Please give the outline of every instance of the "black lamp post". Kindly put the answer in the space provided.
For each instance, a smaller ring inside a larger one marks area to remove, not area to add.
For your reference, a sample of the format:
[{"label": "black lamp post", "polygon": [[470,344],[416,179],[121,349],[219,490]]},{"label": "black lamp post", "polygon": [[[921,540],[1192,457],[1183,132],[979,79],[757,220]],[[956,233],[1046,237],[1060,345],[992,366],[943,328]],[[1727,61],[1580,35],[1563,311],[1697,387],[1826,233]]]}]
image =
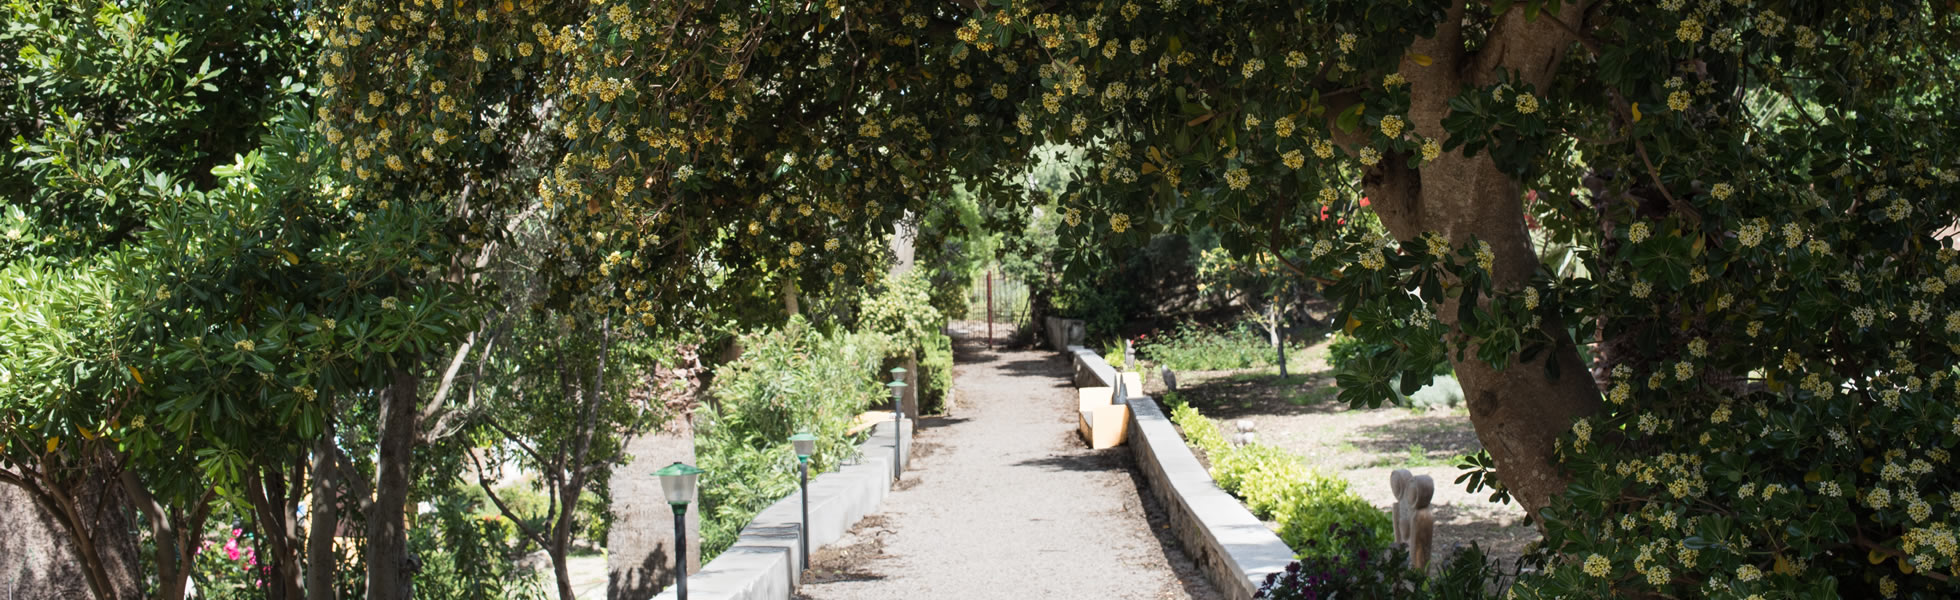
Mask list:
[{"label": "black lamp post", "polygon": [[809,523],[808,472],[810,459],[814,452],[816,440],[815,436],[806,431],[797,433],[789,438],[798,457],[800,470],[801,514],[800,541],[802,552],[802,568],[809,568]]},{"label": "black lamp post", "polygon": [[677,461],[655,472],[660,479],[663,491],[673,511],[675,520],[676,566],[676,587],[678,600],[687,600],[686,580],[688,567],[688,556],[685,541],[685,517],[687,506],[696,495],[699,475],[705,471]]}]

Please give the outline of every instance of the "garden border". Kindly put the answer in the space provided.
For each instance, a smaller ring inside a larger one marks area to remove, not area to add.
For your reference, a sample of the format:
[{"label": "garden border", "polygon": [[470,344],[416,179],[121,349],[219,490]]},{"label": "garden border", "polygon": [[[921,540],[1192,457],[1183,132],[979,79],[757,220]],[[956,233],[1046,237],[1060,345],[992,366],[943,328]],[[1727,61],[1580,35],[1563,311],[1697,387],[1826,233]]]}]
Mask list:
[{"label": "garden border", "polygon": [[[691,600],[785,600],[790,599],[802,575],[799,536],[801,525],[799,494],[793,492],[757,514],[740,534],[735,544],[686,578]],[[893,424],[888,420],[875,426],[869,439],[858,446],[860,459],[810,480],[810,545],[815,549],[839,540],[862,518],[874,512],[893,487]],[[913,444],[914,420],[905,420],[900,462],[905,463]],[[672,585],[653,597],[657,600],[677,598]]]},{"label": "garden border", "polygon": [[[1251,600],[1268,575],[1279,572],[1294,560],[1294,552],[1262,521],[1254,516],[1238,499],[1220,489],[1153,398],[1136,390],[1127,390],[1131,432],[1128,442],[1153,493],[1165,507],[1169,524],[1185,550],[1220,591],[1233,600]],[[1064,350],[1073,358],[1077,387],[1112,386],[1117,372],[1096,352],[1073,344]]]}]

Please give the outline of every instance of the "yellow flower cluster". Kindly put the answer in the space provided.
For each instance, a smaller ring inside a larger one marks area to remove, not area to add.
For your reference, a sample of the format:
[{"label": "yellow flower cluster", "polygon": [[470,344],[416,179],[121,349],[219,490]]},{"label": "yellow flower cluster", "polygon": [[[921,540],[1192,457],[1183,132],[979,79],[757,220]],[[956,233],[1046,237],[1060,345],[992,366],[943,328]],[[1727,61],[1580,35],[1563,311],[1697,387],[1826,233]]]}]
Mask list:
[{"label": "yellow flower cluster", "polygon": [[1382,118],[1380,122],[1380,131],[1384,136],[1392,139],[1400,136],[1406,124],[1402,117],[1395,115],[1387,115]]},{"label": "yellow flower cluster", "polygon": [[1520,92],[1515,99],[1515,109],[1521,114],[1532,114],[1538,111],[1539,105],[1537,99],[1531,94],[1527,92]]}]

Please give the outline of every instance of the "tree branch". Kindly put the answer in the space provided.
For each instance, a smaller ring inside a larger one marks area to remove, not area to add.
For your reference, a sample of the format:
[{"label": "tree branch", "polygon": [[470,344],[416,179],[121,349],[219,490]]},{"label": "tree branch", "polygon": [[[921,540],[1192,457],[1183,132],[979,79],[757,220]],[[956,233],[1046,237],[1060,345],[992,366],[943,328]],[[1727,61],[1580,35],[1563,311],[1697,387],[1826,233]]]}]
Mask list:
[{"label": "tree branch", "polygon": [[549,547],[542,535],[527,524],[518,516],[490,486],[482,464],[475,452],[467,452],[477,470],[477,483],[491,501],[498,507],[500,514],[514,523],[523,535],[542,548]]},{"label": "tree branch", "polygon": [[[1887,547],[1865,537],[1861,532],[1854,539],[1854,543],[1858,546],[1890,556],[1908,564],[1910,557],[1900,550]],[[1914,568],[1914,573],[1935,579],[1942,582],[1950,582],[1950,576],[1931,570]]]},{"label": "tree branch", "polygon": [[539,466],[541,470],[547,466],[546,461],[541,453],[527,444],[513,432],[500,424],[493,416],[492,418],[486,418],[485,423],[495,429],[509,441],[515,444],[532,458]]}]

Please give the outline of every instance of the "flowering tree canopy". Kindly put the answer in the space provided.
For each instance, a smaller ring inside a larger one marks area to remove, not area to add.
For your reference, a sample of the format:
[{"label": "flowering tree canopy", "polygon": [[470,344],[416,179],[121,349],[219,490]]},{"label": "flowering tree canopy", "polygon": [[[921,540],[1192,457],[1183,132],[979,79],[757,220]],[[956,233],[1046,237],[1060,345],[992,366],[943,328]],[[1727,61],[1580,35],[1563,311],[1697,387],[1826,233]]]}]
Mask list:
[{"label": "flowering tree canopy", "polygon": [[[1015,201],[1008,181],[1039,143],[1083,148],[1086,163],[1060,199],[1068,236],[1133,241],[1162,230],[1211,225],[1235,252],[1267,251],[1341,300],[1354,334],[1408,349],[1344,375],[1350,398],[1373,403],[1426,381],[1436,355],[1454,363],[1494,471],[1481,474],[1544,520],[1550,547],[1567,557],[1521,594],[1736,593],[1938,594],[1956,569],[1950,447],[1960,437],[1952,386],[1956,267],[1942,231],[1953,223],[1954,148],[1947,138],[1955,23],[1944,7],[1916,2],[1596,1],[1043,2],[541,2],[350,2],[323,23],[317,149],[355,215],[417,204],[458,218],[429,232],[465,255],[493,244],[505,224],[539,218],[551,233],[557,305],[671,324],[778,280],[809,289],[876,276],[882,234],[911,207],[961,181],[994,202]],[[1384,228],[1344,226],[1365,195]],[[1402,333],[1436,326],[1449,331],[1443,341]],[[428,260],[430,276],[458,268],[446,257]]]},{"label": "flowering tree canopy", "polygon": [[[500,245],[541,242],[542,305],[598,320],[684,328],[775,289],[823,290],[881,278],[885,231],[957,185],[1000,207],[1027,203],[1014,181],[1040,147],[1066,146],[1081,156],[1058,201],[1065,237],[1131,244],[1159,231],[1212,227],[1241,258],[1261,255],[1336,296],[1353,335],[1402,349],[1342,374],[1351,402],[1381,402],[1426,381],[1441,356],[1454,365],[1490,459],[1476,475],[1534,512],[1557,559],[1519,595],[1941,596],[1959,573],[1960,484],[1949,464],[1960,430],[1952,372],[1960,326],[1954,223],[1954,16],[1934,2],[1415,0],[1411,2],[1157,0],[912,2],[357,0],[326,8],[305,25],[320,50],[302,90],[255,96],[251,108],[277,141],[197,185],[210,211],[122,201],[166,189],[109,160],[84,173],[60,168],[96,140],[82,123],[5,122],[36,133],[5,156],[36,168],[0,176],[16,203],[5,224],[44,224],[6,245],[6,255],[58,255],[143,234],[152,245],[130,256],[156,284],[136,302],[157,308],[160,369],[219,376],[205,398],[246,394],[288,413],[295,437],[318,436],[316,395],[418,387],[388,374],[469,339],[489,297],[478,278]],[[159,403],[164,432],[205,431],[217,442],[252,425]],[[235,255],[191,227],[139,228],[214,223],[263,237]],[[110,434],[160,446],[171,438],[116,419]],[[62,64],[9,37],[0,48],[54,71]],[[382,463],[408,463],[408,450],[382,423]],[[184,69],[159,95],[228,75]],[[56,453],[55,441],[21,438],[11,451]],[[207,147],[243,153],[260,128]],[[239,283],[235,297],[168,293]],[[1068,274],[1091,270],[1099,254],[1076,250]],[[158,115],[172,124],[203,115],[191,106]],[[206,170],[224,162],[203,153],[176,158]],[[270,105],[290,100],[307,108],[272,119]],[[397,594],[370,577],[372,599]]]},{"label": "flowering tree canopy", "polygon": [[[1039,63],[1047,78],[1019,95],[1021,131],[1088,147],[1092,166],[1066,198],[1075,234],[1124,236],[1202,224],[1225,227],[1230,249],[1308,249],[1294,271],[1327,282],[1356,335],[1408,348],[1397,360],[1368,362],[1342,380],[1369,402],[1389,398],[1391,376],[1411,387],[1427,380],[1425,335],[1400,335],[1441,322],[1477,428],[1505,491],[1545,520],[1549,548],[1569,557],[1519,594],[1601,596],[1632,591],[1659,594],[1941,595],[1955,569],[1956,488],[1948,451],[1960,437],[1951,373],[1960,321],[1946,286],[1960,282],[1950,242],[1955,174],[1950,112],[1954,19],[1941,5],[1905,2],[1813,3],[1669,0],[1656,3],[1565,2],[993,3],[964,24],[962,39],[991,55]],[[1349,212],[1365,194],[1387,234],[1318,219],[1322,206]]]}]

